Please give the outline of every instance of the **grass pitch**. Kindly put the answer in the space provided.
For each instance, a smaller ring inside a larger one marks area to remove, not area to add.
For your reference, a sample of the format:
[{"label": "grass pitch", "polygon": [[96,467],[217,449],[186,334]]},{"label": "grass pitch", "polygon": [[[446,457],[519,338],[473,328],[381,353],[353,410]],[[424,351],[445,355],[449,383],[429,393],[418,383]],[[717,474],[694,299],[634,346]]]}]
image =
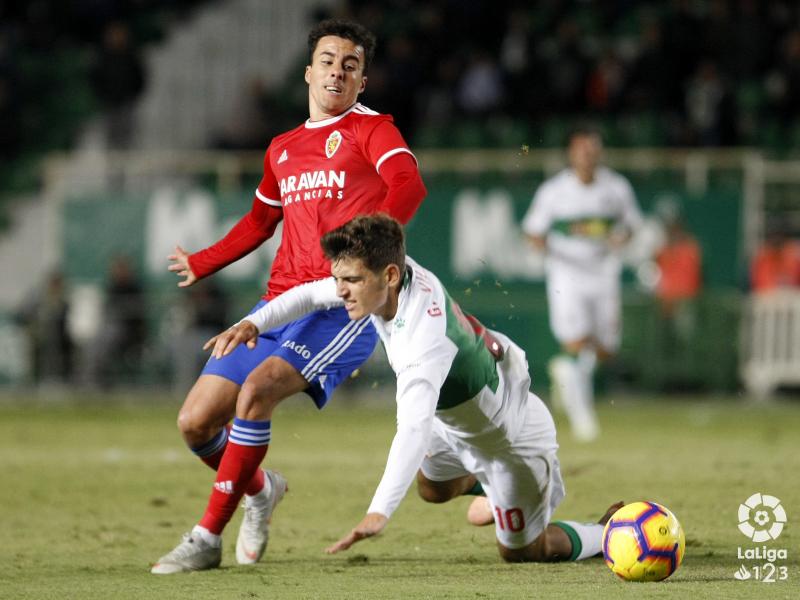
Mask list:
[{"label": "grass pitch", "polygon": [[[751,598],[800,596],[799,542],[800,504],[800,404],[796,401],[763,406],[744,404],[738,399],[714,400],[659,398],[632,398],[601,402],[602,439],[592,445],[575,445],[561,419],[560,458],[568,495],[555,517],[593,521],[615,500],[653,499],[669,507],[680,519],[687,536],[686,558],[679,571],[664,583],[632,584],[616,579],[599,558],[576,563],[507,565],[497,557],[492,528],[472,528],[464,521],[468,498],[441,505],[425,505],[412,490],[381,537],[360,543],[344,553],[328,557],[322,550],[360,520],[380,477],[395,425],[391,402],[348,403],[341,393],[321,414],[300,398],[285,402],[273,419],[273,441],[265,462],[286,474],[291,490],[275,514],[269,551],[263,563],[251,568],[235,565],[234,549],[239,514],[225,532],[222,569],[186,575],[150,576],[150,564],[173,547],[203,513],[212,473],[184,449],[174,425],[177,401],[150,399],[144,404],[117,398],[104,404],[43,403],[30,399],[5,400],[0,406],[0,451],[3,479],[0,491],[4,539],[0,547],[0,598],[69,598],[270,599],[399,598]],[[756,491],[780,497],[789,519],[781,537],[769,546],[788,548],[788,580],[774,583],[735,580],[738,546],[753,547],[737,528],[737,506]]]}]

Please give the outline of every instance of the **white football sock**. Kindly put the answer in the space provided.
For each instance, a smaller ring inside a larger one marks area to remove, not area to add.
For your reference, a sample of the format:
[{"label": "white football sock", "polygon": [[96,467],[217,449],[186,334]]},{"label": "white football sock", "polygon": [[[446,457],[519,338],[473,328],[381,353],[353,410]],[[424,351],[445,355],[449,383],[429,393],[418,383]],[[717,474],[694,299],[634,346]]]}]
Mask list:
[{"label": "white football sock", "polygon": [[582,408],[582,413],[580,431],[578,438],[587,441],[595,440],[599,434],[599,426],[596,413],[593,384],[593,376],[596,363],[596,353],[591,349],[588,348],[581,351],[576,359],[580,380],[579,391]]},{"label": "white football sock", "polygon": [[559,389],[561,400],[570,422],[573,433],[579,441],[590,441],[596,438],[599,432],[594,406],[592,382],[591,375],[587,375],[581,368],[577,359],[567,355],[560,355],[552,361],[552,371]]},{"label": "white football sock", "polygon": [[575,387],[576,383],[575,362],[571,356],[565,354],[561,354],[551,359],[549,365],[550,373],[553,380],[554,393],[558,396],[562,408],[568,413],[570,412],[570,407],[574,402],[576,391]]},{"label": "white football sock", "polygon": [[602,548],[602,534],[604,529],[604,525],[595,523],[580,523],[572,521],[557,521],[552,524],[559,527],[565,531],[570,539],[573,545],[571,560],[580,560],[594,556],[600,553]]}]

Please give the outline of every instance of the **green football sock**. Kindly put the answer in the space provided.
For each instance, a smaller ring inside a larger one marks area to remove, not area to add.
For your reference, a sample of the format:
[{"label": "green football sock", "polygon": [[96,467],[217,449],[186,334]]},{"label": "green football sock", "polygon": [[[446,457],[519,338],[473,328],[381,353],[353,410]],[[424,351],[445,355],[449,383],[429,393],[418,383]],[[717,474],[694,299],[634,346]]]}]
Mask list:
[{"label": "green football sock", "polygon": [[476,480],[475,484],[467,491],[463,495],[481,496],[485,496],[486,495],[484,491],[480,482]]}]

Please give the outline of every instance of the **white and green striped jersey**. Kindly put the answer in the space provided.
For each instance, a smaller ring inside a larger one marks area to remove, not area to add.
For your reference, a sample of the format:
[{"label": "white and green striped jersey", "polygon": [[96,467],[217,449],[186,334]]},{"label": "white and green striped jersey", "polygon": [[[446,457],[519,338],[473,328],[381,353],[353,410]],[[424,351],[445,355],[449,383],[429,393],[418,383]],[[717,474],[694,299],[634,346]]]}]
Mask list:
[{"label": "white and green striped jersey", "polygon": [[594,179],[589,185],[583,183],[572,169],[565,169],[544,182],[537,191],[530,207],[522,222],[523,231],[531,236],[546,237],[547,246],[546,267],[549,274],[571,273],[575,276],[618,276],[622,262],[609,243],[612,233],[621,230],[633,231],[640,226],[642,219],[632,187],[625,177],[606,167],[597,167]]},{"label": "white and green striped jersey", "polygon": [[401,396],[406,388],[419,379],[428,380],[439,392],[436,408],[440,410],[453,407],[473,398],[485,385],[496,391],[498,379],[494,357],[490,354],[481,338],[476,335],[457,303],[453,301],[437,277],[407,257],[407,267],[395,317],[390,322],[373,315],[372,321],[384,345],[389,362],[397,377],[397,396]]},{"label": "white and green striped jersey", "polygon": [[[500,369],[486,346],[436,276],[407,257],[407,267],[394,318],[388,321],[371,314],[371,319],[384,345],[389,362],[397,377],[397,433],[391,447],[385,472],[368,511],[390,516],[399,504],[413,481],[428,448],[435,420],[451,434],[490,454],[513,440],[521,425],[530,384],[523,352],[503,336],[499,336],[506,351],[513,350],[514,360],[505,358]],[[336,296],[335,280],[331,278],[294,287],[247,317],[262,332],[295,319],[311,311],[343,304]]]}]

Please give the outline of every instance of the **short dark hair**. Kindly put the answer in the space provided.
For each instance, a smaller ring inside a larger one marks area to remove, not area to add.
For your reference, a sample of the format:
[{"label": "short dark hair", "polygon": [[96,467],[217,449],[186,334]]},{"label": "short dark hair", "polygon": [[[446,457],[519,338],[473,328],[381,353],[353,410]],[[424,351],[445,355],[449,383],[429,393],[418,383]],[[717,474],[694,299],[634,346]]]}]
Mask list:
[{"label": "short dark hair", "polygon": [[321,244],[326,257],[333,262],[345,258],[360,259],[370,271],[377,273],[392,263],[397,265],[402,272],[405,268],[405,243],[403,229],[399,222],[385,214],[378,214],[358,216],[347,223],[329,232],[322,237]]},{"label": "short dark hair", "polygon": [[357,23],[342,19],[326,19],[317,24],[309,33],[308,38],[309,64],[313,63],[313,55],[319,40],[326,36],[335,36],[349,40],[364,48],[364,72],[366,72],[374,56],[376,43],[376,38],[368,29]]}]

